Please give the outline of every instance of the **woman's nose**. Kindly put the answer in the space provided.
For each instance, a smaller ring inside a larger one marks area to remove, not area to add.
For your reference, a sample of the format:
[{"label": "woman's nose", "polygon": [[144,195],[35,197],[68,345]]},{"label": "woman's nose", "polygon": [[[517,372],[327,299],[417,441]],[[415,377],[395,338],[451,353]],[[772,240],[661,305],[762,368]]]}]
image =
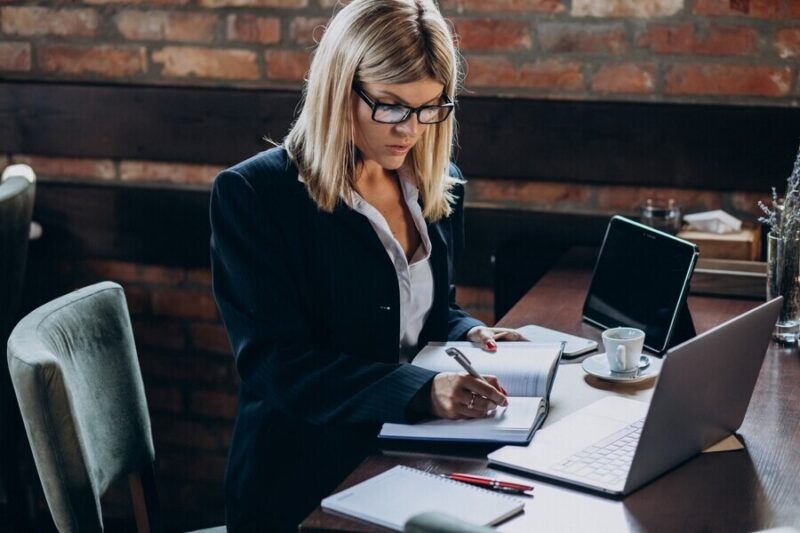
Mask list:
[{"label": "woman's nose", "polygon": [[407,136],[416,136],[417,132],[421,125],[418,121],[415,113],[412,113],[406,121],[396,124],[395,128],[397,132]]}]

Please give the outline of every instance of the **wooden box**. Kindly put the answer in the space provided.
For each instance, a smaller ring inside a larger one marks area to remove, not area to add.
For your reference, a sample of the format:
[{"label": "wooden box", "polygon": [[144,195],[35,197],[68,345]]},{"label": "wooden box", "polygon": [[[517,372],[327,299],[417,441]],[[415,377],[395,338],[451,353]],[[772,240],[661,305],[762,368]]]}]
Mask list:
[{"label": "wooden box", "polygon": [[755,261],[759,259],[761,248],[761,233],[760,228],[744,228],[740,231],[726,234],[719,234],[689,230],[680,231],[677,236],[696,244],[699,248],[701,258],[730,259],[748,261]]}]

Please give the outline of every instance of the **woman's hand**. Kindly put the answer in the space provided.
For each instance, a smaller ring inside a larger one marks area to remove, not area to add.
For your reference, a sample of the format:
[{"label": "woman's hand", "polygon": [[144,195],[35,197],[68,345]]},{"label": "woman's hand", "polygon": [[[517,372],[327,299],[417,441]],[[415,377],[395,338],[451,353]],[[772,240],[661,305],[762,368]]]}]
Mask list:
[{"label": "woman's hand", "polygon": [[509,328],[503,328],[480,326],[476,326],[469,330],[467,334],[467,339],[472,342],[481,344],[482,348],[487,351],[493,352],[497,350],[496,341],[522,341],[526,339],[516,330]]},{"label": "woman's hand", "polygon": [[434,415],[440,418],[454,419],[467,418],[482,418],[499,406],[506,406],[508,402],[506,396],[501,392],[502,388],[495,376],[484,376],[490,384],[488,384],[471,376],[454,373],[439,373],[433,379],[431,390],[431,408]]}]

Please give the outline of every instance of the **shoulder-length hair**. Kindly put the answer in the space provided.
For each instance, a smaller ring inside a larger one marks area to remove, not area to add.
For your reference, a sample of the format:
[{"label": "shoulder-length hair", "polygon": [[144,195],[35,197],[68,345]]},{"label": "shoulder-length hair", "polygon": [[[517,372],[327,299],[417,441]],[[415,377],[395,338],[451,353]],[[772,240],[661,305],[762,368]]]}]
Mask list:
[{"label": "shoulder-length hair", "polygon": [[[432,0],[354,0],[340,11],[330,22],[316,49],[305,85],[301,112],[284,141],[284,146],[298,167],[311,197],[322,210],[331,212],[340,199],[347,199],[353,190],[358,162],[354,141],[353,84],[365,83],[405,84],[428,77],[442,84],[447,95],[453,102],[460,79],[459,62],[451,31]],[[461,180],[448,174],[455,134],[455,119],[451,116],[448,120],[428,127],[406,158],[416,175],[425,219],[435,221],[451,213],[452,187]]]}]

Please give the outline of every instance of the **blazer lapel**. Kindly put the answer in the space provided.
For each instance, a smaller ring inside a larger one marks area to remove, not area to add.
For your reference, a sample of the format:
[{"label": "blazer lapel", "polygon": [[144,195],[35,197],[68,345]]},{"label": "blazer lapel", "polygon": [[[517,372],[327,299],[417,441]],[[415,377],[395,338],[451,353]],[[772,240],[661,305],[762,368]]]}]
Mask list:
[{"label": "blazer lapel", "polygon": [[447,341],[447,313],[449,305],[449,281],[447,256],[448,252],[446,240],[439,223],[427,223],[428,232],[432,247],[431,254],[431,265],[434,281],[434,298],[431,312],[420,336],[420,340],[424,342],[433,341]]}]

